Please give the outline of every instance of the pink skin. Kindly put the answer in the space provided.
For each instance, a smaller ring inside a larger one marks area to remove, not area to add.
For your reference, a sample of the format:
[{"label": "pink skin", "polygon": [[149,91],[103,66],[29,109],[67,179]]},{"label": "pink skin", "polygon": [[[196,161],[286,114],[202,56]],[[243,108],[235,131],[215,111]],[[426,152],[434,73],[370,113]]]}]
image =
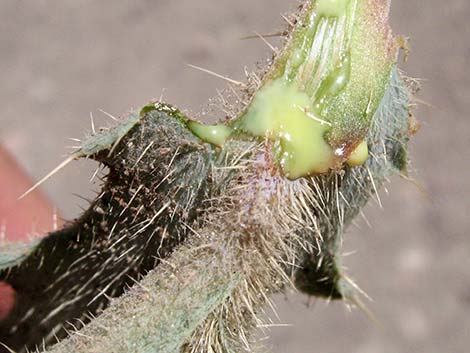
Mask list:
[{"label": "pink skin", "polygon": [[[61,222],[57,216],[58,221],[54,222],[54,216],[55,212],[53,207],[47,198],[39,191],[35,191],[23,199],[18,201],[18,197],[26,191],[32,185],[31,181],[5,149],[0,145],[0,234],[4,233],[8,242],[27,242],[30,237],[45,234],[54,229],[54,223],[59,226]],[[15,293],[14,289],[4,282],[0,282],[0,321],[7,317],[14,305],[15,297]]]}]

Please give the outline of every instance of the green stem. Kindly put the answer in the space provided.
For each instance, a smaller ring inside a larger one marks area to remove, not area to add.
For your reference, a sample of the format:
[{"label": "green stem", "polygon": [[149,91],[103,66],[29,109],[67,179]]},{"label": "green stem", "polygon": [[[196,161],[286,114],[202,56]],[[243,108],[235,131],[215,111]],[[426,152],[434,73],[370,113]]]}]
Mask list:
[{"label": "green stem", "polygon": [[[225,125],[207,126],[189,120],[173,107],[159,103],[149,104],[116,127],[88,139],[74,156],[94,158],[110,169],[103,191],[81,218],[68,227],[44,239],[30,254],[0,270],[0,279],[8,282],[18,293],[17,306],[8,319],[0,324],[0,340],[16,349],[31,348],[43,339],[48,343],[56,333],[63,336],[81,319],[92,322],[53,348],[50,352],[134,352],[252,352],[250,333],[262,322],[259,315],[269,296],[293,282],[301,290],[312,295],[355,301],[355,294],[341,268],[340,255],[343,231],[390,174],[406,172],[408,132],[408,92],[395,67],[396,51],[387,22],[388,6],[386,0],[318,0],[305,1],[283,49],[240,116]],[[86,315],[88,309],[94,316],[108,305],[109,297],[118,296],[130,285],[154,268],[143,280],[118,299],[95,320]]]},{"label": "green stem", "polygon": [[364,164],[368,156],[366,145],[364,141],[374,115],[384,94],[396,56],[396,48],[387,24],[371,21],[373,17],[382,18],[387,16],[388,7],[374,0],[318,0],[305,3],[298,20],[285,46],[242,115],[226,125],[206,126],[193,122],[189,123],[190,129],[203,140],[223,148],[224,143],[231,138],[238,139],[240,134],[254,136],[271,141],[273,153],[285,176],[290,179],[326,173],[332,170],[340,170],[346,162],[350,165]]}]

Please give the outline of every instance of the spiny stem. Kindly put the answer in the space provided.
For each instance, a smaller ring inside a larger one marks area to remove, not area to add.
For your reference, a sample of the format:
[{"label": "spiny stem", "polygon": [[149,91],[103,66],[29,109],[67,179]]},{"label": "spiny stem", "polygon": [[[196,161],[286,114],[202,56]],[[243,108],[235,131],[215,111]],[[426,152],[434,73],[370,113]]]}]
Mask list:
[{"label": "spiny stem", "polygon": [[[108,131],[95,134],[85,141],[72,157],[93,158],[110,169],[103,191],[81,218],[66,228],[47,237],[22,261],[0,265],[0,278],[17,290],[17,306],[5,322],[0,323],[0,339],[17,350],[33,347],[43,340],[49,344],[55,335],[66,337],[70,328],[80,329],[49,352],[83,353],[88,352],[251,352],[256,348],[251,336],[255,328],[264,326],[262,314],[271,294],[293,285],[298,289],[312,295],[361,303],[353,286],[343,272],[340,257],[343,231],[390,174],[406,172],[409,106],[408,92],[395,66],[396,50],[387,22],[388,5],[386,0],[313,0],[304,2],[291,25],[286,43],[254,91],[248,92],[247,105],[228,123],[209,127],[190,120],[173,107],[162,103],[150,103]],[[231,83],[249,91],[248,87],[228,78]],[[128,294],[120,295],[134,283]]]}]

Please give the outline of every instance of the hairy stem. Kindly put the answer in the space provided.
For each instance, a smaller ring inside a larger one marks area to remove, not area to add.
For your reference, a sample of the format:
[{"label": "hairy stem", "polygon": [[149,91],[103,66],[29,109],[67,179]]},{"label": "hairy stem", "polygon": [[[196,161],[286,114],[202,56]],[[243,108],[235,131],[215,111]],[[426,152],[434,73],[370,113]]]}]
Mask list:
[{"label": "hairy stem", "polygon": [[390,174],[406,172],[409,131],[409,93],[395,65],[396,48],[387,23],[388,2],[376,0],[306,0],[292,19],[285,45],[253,91],[246,92],[246,103],[228,123],[210,127],[190,120],[168,104],[152,103],[126,118],[117,126],[89,137],[71,158],[94,158],[109,169],[102,191],[80,219],[23,251],[0,257],[0,279],[9,283],[17,293],[16,305],[9,317],[0,324],[0,341],[20,352],[51,342],[69,336],[46,352],[187,352],[252,352],[258,344],[252,340],[254,330],[264,325],[263,309],[270,304],[269,296],[291,285],[310,295],[358,302],[357,293],[341,266],[340,252],[344,230]]}]

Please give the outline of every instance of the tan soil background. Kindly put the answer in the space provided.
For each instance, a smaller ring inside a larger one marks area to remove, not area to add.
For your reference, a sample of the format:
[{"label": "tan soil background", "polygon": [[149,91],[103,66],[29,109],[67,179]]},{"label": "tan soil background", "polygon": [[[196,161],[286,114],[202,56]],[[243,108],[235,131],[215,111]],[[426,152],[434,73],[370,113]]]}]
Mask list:
[{"label": "tan soil background", "polygon": [[[348,231],[344,251],[357,251],[345,260],[350,273],[375,301],[368,305],[382,323],[384,328],[377,327],[358,311],[349,312],[342,304],[317,301],[306,307],[307,298],[298,294],[277,297],[276,301],[281,322],[292,326],[272,328],[266,341],[277,352],[308,353],[439,353],[470,352],[470,273],[469,202],[470,190],[469,135],[470,69],[470,3],[466,0],[393,0],[392,20],[395,33],[411,36],[413,52],[408,63],[401,66],[411,75],[424,80],[420,98],[432,104],[433,108],[421,106],[416,111],[424,126],[412,144],[414,176],[427,191],[426,196],[409,182],[396,178],[381,192],[383,208],[369,207],[366,213],[372,228],[362,221]],[[238,39],[255,31],[263,33],[274,31],[282,25],[280,14],[292,9],[294,1],[282,0],[127,0],[33,0],[1,0],[0,8],[0,140],[14,155],[33,178],[37,179],[55,166],[66,152],[65,146],[75,144],[67,137],[81,137],[90,128],[89,115],[92,111],[98,124],[107,122],[99,108],[117,116],[163,94],[166,101],[197,111],[225,83],[184,66],[186,62],[199,65],[238,79],[243,79],[243,69],[268,56],[268,48],[260,41]],[[91,197],[93,193],[89,181],[94,167],[93,163],[77,162],[45,184],[44,189],[67,220],[76,216],[84,202],[73,193]]]}]

